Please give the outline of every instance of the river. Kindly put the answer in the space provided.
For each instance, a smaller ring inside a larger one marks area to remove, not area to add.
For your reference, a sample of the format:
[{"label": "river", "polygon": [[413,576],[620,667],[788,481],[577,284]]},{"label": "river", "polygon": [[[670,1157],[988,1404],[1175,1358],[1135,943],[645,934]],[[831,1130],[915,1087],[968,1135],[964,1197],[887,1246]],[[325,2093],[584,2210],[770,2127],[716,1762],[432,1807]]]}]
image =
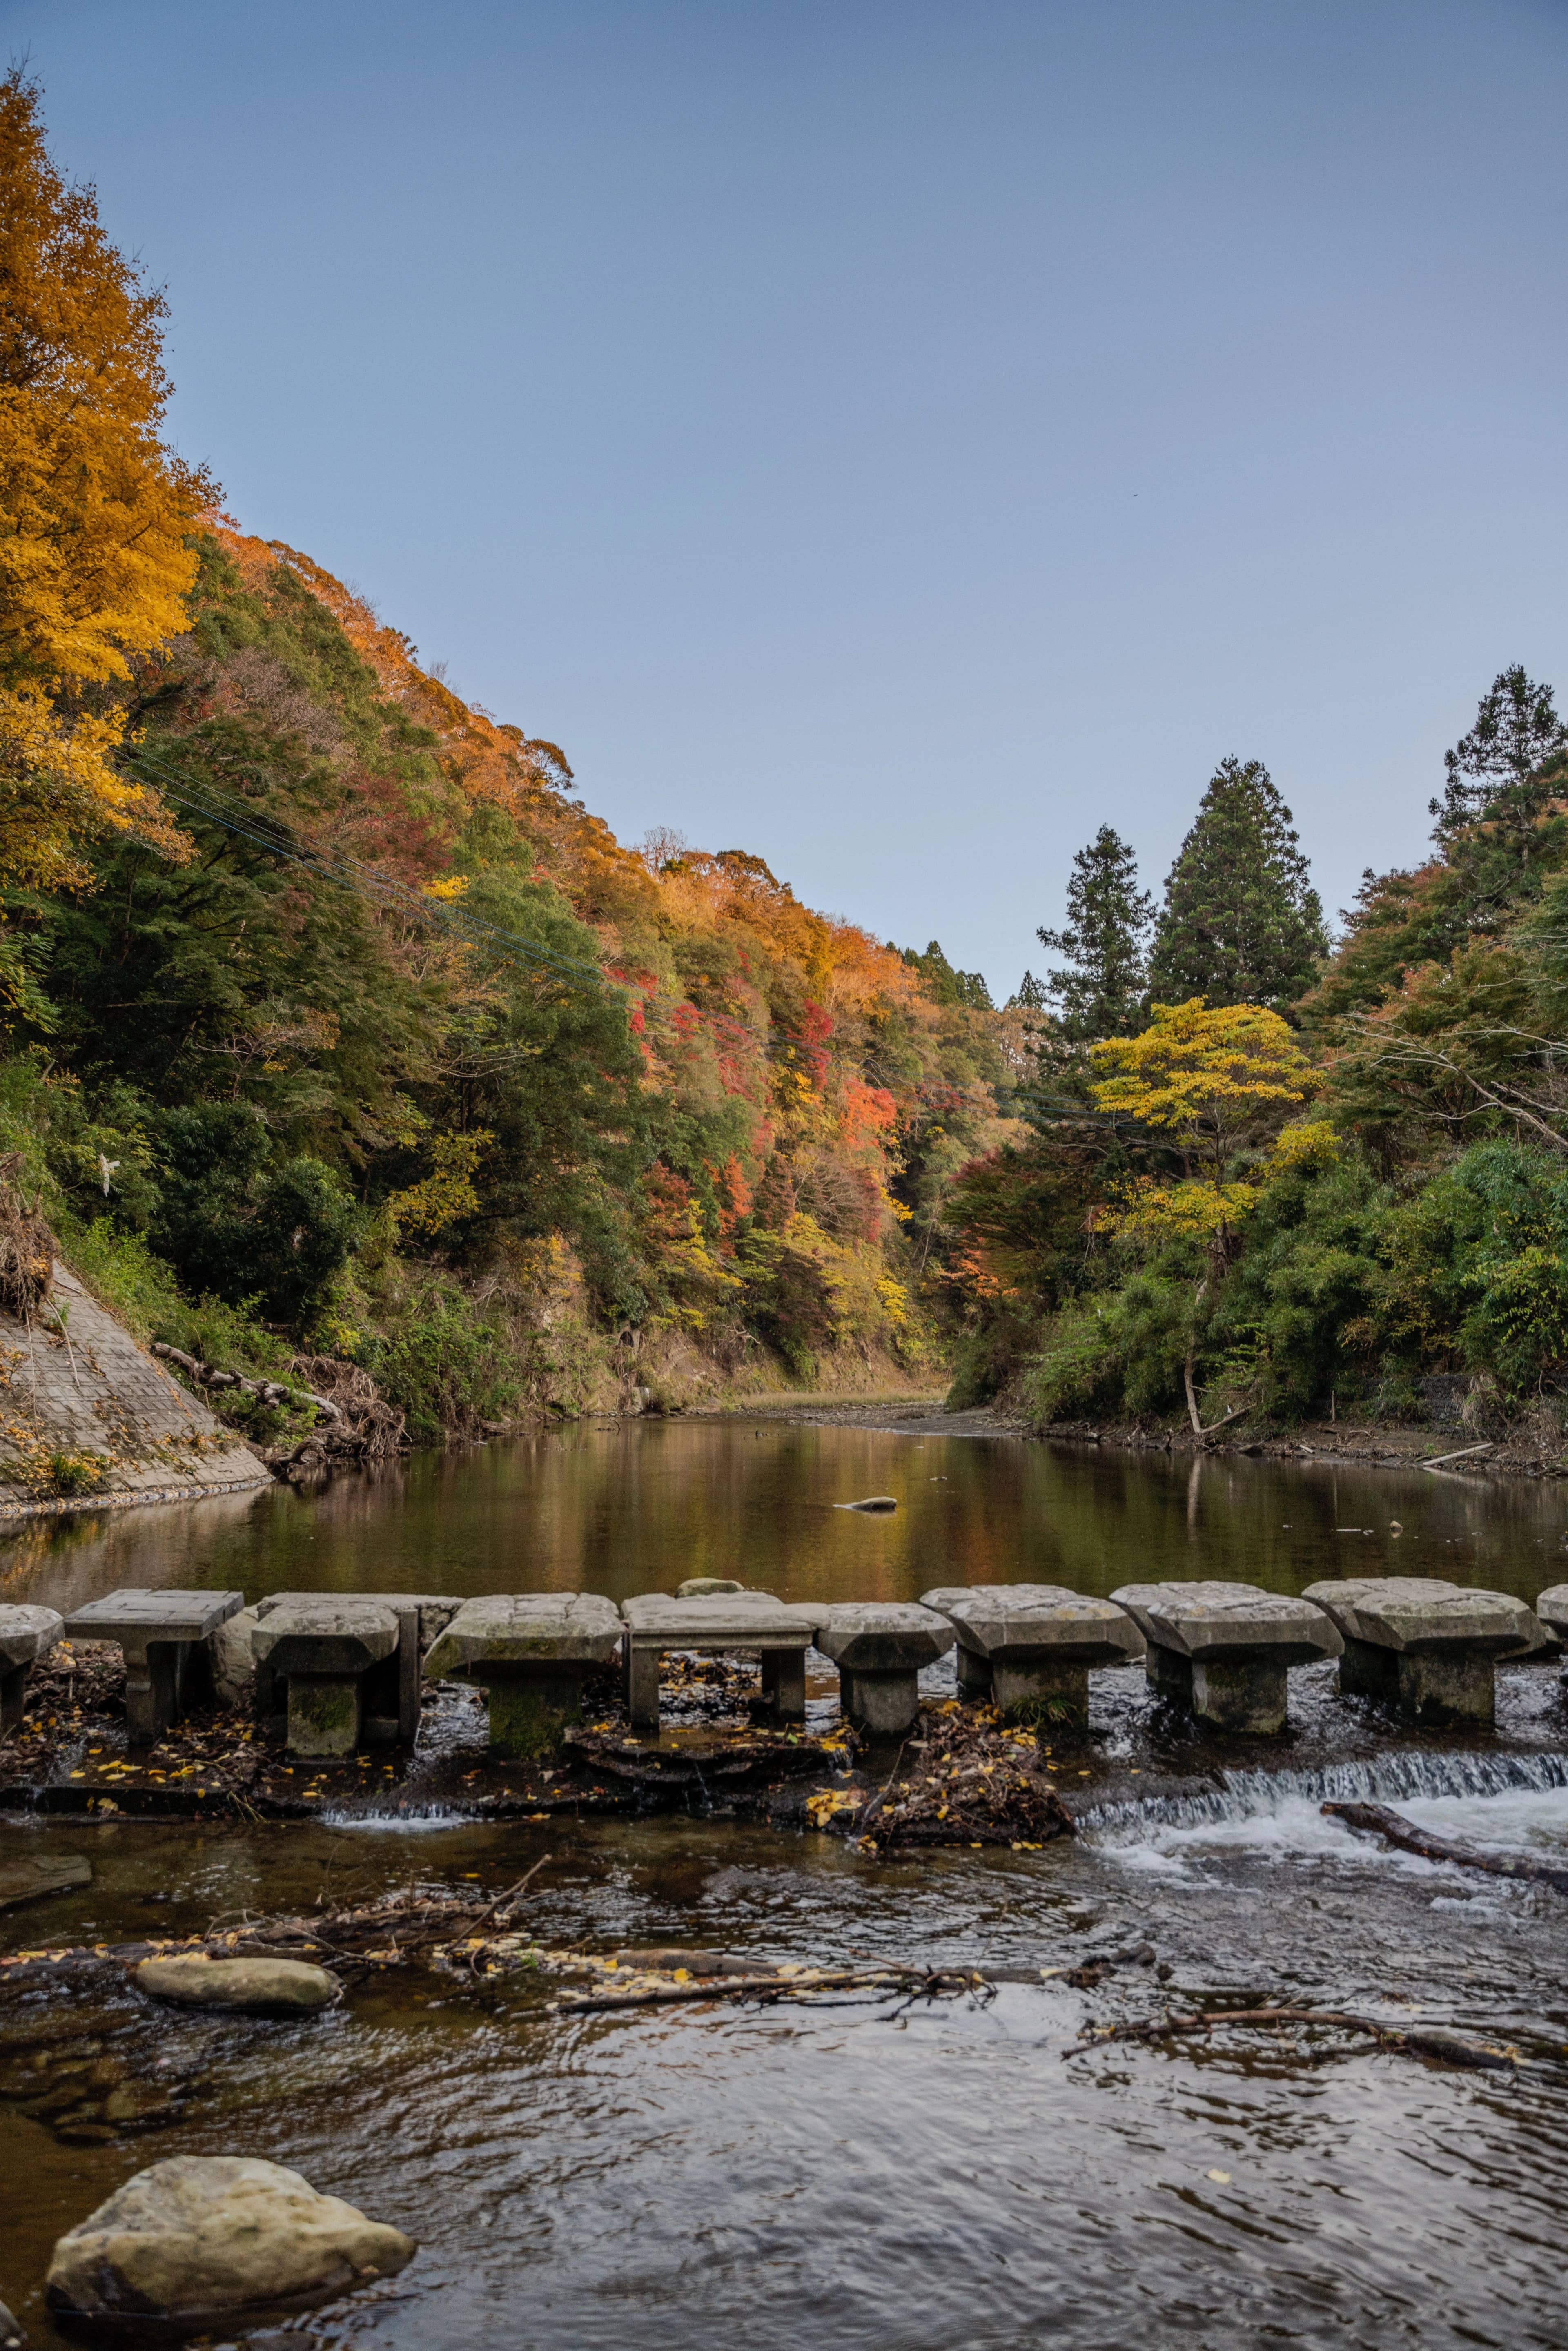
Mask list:
[{"label": "river", "polygon": [[[549,1851],[528,1925],[547,1943],[695,1942],[775,1958],[980,1962],[1046,1969],[1153,1947],[1094,1988],[1005,1983],[988,1998],[562,2018],[540,1982],[382,1988],[306,2026],[172,2015],[129,1993],[41,1995],[0,2016],[0,2290],[43,2345],[55,2342],[37,2297],[50,2242],[141,2165],[173,2151],[264,2153],[413,2232],[423,2250],[400,2279],[296,2324],[302,2344],[452,2351],[1020,2351],[1023,2346],[1514,2346],[1568,2344],[1561,2269],[1568,2163],[1568,1905],[1548,1892],[1389,1855],[1322,1816],[1324,1793],[1369,1794],[1498,1850],[1568,1848],[1568,1730],[1555,1664],[1504,1669],[1494,1737],[1417,1736],[1338,1696],[1332,1667],[1293,1674],[1291,1738],[1225,1750],[1169,1719],[1134,1669],[1096,1675],[1089,1738],[1052,1758],[1082,1833],[1039,1853],[959,1850],[874,1864],[827,1838],[683,1816],[545,1827],[382,1821],[247,1828],[5,1823],[7,1846],[89,1855],[93,1886],[5,1920],[7,1946],[192,1930],[240,1904],[269,1909],[422,1876],[504,1886]],[[912,1597],[934,1583],[1031,1579],[1104,1592],[1131,1578],[1225,1573],[1289,1592],[1333,1572],[1417,1572],[1533,1594],[1567,1575],[1562,1499],[1554,1487],[1228,1458],[1203,1464],[1026,1442],[735,1419],[591,1426],[410,1463],[373,1480],[23,1528],[0,1546],[0,1595],[70,1606],[121,1583],[444,1592],[586,1587],[620,1596],[724,1572],[792,1597]],[[1082,2050],[1080,2028],[1213,1992],[1448,2024],[1521,2053],[1515,2072],[1471,2074],[1303,2033]],[[155,2130],[83,2125],[70,2089],[95,2073],[163,2107]],[[833,1507],[876,1491],[900,1501],[886,1518]]]}]

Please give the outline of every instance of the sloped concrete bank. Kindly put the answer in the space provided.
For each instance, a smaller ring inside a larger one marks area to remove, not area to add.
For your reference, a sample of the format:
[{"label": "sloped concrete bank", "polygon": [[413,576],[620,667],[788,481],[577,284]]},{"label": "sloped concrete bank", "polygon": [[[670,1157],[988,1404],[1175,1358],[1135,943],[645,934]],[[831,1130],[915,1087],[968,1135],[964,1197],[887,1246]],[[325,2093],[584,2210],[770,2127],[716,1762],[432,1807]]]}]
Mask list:
[{"label": "sloped concrete bank", "polygon": [[270,1473],[262,1462],[145,1352],[61,1261],[56,1260],[49,1297],[28,1320],[0,1311],[0,1522],[63,1512],[203,1498],[269,1484]]}]

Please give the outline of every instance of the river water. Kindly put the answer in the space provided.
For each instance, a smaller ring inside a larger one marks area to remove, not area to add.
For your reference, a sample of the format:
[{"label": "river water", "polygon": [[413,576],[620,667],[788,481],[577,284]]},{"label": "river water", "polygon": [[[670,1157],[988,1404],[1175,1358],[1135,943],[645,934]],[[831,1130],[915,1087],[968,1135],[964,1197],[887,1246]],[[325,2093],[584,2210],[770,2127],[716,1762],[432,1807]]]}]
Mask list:
[{"label": "river water", "polygon": [[[0,2294],[49,2345],[38,2293],[52,2239],[158,2154],[247,2151],[278,2159],[420,2238],[421,2253],[399,2280],[295,2324],[304,2342],[392,2351],[1021,2351],[1021,2346],[1568,2345],[1562,2246],[1568,2212],[1568,1904],[1548,1892],[1390,1855],[1322,1816],[1324,1794],[1367,1794],[1498,1851],[1568,1851],[1568,1726],[1555,1663],[1503,1670],[1495,1737],[1417,1736],[1338,1696],[1332,1667],[1293,1674],[1291,1737],[1218,1749],[1154,1706],[1136,1669],[1096,1675],[1088,1739],[1052,1759],[1082,1834],[1037,1854],[962,1850],[875,1864],[828,1838],[685,1816],[632,1823],[224,1827],[4,1823],[8,1849],[89,1854],[92,1886],[4,1920],[6,1946],[193,1930],[241,1904],[271,1909],[423,1876],[503,1887],[548,1851],[528,1925],[547,1944],[695,1942],[774,1958],[1060,1967],[1152,1946],[1156,1963],[1126,1959],[1097,1988],[1006,1983],[989,1999],[560,2017],[531,1978],[465,1991],[433,1980],[364,1993],[304,2026],[171,2015],[127,1993],[56,1991],[0,2013]],[[0,1546],[0,1594],[69,1606],[121,1583],[461,1593],[581,1586],[622,1595],[725,1572],[793,1597],[914,1596],[934,1582],[1051,1580],[1098,1592],[1135,1576],[1228,1574],[1289,1591],[1333,1572],[1436,1573],[1524,1594],[1567,1577],[1563,1501],[1552,1487],[1237,1460],[1202,1465],[994,1439],[733,1421],[599,1426],[410,1464],[379,1479],[25,1529]],[[1521,2053],[1510,2074],[1460,2072],[1311,2033],[1082,2050],[1080,2029],[1214,1993],[1445,2024]],[[155,2130],[82,2125],[73,2086],[101,2078],[162,2111]],[[874,1491],[899,1499],[890,1518],[834,1509]]]}]

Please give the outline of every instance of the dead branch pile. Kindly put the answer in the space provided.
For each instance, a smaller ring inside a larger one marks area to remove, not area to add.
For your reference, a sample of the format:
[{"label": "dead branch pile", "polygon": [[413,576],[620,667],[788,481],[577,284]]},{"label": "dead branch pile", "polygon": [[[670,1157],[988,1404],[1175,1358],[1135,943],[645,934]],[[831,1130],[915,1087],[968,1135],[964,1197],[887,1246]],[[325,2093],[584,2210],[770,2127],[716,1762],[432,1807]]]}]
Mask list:
[{"label": "dead branch pile", "polygon": [[859,1813],[845,1813],[841,1823],[850,1835],[880,1852],[895,1847],[961,1844],[1008,1844],[1028,1850],[1074,1832],[1074,1823],[1042,1769],[1039,1747],[1032,1733],[1002,1726],[993,1708],[965,1708],[949,1702],[920,1710],[915,1734],[902,1750],[892,1778]]},{"label": "dead branch pile", "polygon": [[913,1998],[955,1997],[964,1993],[989,1997],[989,1981],[982,1973],[967,1970],[936,1970],[891,1962],[839,1969],[785,1963],[768,1970],[748,1966],[734,1976],[700,1975],[685,1969],[658,1972],[649,1971],[588,1994],[565,1996],[553,2004],[560,2012],[586,2013],[704,2001],[754,2001],[770,2005],[781,2000],[803,2000],[826,1991],[867,1991],[882,1994],[899,1992]]},{"label": "dead branch pile", "polygon": [[440,1884],[414,1884],[361,1905],[322,1907],[298,1915],[220,1917],[200,1936],[23,1952],[0,1959],[0,1984],[16,1980],[18,1971],[50,1971],[110,1961],[130,1967],[149,1957],[198,1952],[213,1958],[265,1956],[309,1961],[350,1976],[412,1964],[459,1963],[465,1969],[514,1924],[529,1879],[550,1859],[547,1854],[517,1882],[488,1899],[477,1889],[457,1893]]},{"label": "dead branch pile", "polygon": [[359,1365],[324,1354],[295,1355],[288,1368],[321,1399],[335,1407],[338,1417],[331,1432],[331,1451],[366,1461],[383,1458],[407,1447],[404,1413],[386,1401],[371,1374]]},{"label": "dead branch pile", "polygon": [[124,1657],[117,1644],[63,1641],[31,1668],[25,1694],[25,1714],[21,1735],[29,1732],[60,1744],[78,1731],[99,1722],[124,1721]]},{"label": "dead branch pile", "polygon": [[29,1207],[16,1182],[21,1167],[21,1154],[15,1152],[0,1155],[0,1308],[24,1322],[50,1296],[57,1242],[51,1228],[41,1214],[39,1196]]},{"label": "dead branch pile", "polygon": [[164,1342],[153,1343],[152,1353],[175,1365],[190,1383],[211,1393],[239,1392],[280,1410],[313,1406],[321,1424],[293,1446],[267,1449],[266,1458],[277,1468],[294,1462],[306,1468],[335,1459],[363,1463],[386,1458],[406,1447],[403,1413],[384,1400],[371,1375],[359,1366],[327,1355],[295,1356],[290,1362],[290,1380],[256,1378],[208,1364]]}]

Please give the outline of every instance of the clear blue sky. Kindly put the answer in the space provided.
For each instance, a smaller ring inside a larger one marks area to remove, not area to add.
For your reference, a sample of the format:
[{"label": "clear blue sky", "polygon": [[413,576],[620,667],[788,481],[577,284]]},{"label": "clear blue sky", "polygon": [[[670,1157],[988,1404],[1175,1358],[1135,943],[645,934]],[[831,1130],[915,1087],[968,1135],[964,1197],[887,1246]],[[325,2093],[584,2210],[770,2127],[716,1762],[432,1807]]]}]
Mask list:
[{"label": "clear blue sky", "polygon": [[169,287],[178,441],[214,466],[246,528],[298,545],[361,588],[467,695],[567,748],[587,801],[631,840],[664,822],[704,847],[754,850],[810,902],[981,969],[1005,996],[1058,919],[1070,854],[1105,820],[1125,832],[1157,885],[1220,755],[1264,758],[1288,797],[1329,908],[1345,904],[1361,869],[1418,857],[1442,758],[1497,669],[1517,659],[1568,693],[1563,553],[1568,9],[1562,0],[810,0],[535,6],[519,0],[0,0],[7,43],[43,79],[56,156],[98,185],[108,226]]}]

